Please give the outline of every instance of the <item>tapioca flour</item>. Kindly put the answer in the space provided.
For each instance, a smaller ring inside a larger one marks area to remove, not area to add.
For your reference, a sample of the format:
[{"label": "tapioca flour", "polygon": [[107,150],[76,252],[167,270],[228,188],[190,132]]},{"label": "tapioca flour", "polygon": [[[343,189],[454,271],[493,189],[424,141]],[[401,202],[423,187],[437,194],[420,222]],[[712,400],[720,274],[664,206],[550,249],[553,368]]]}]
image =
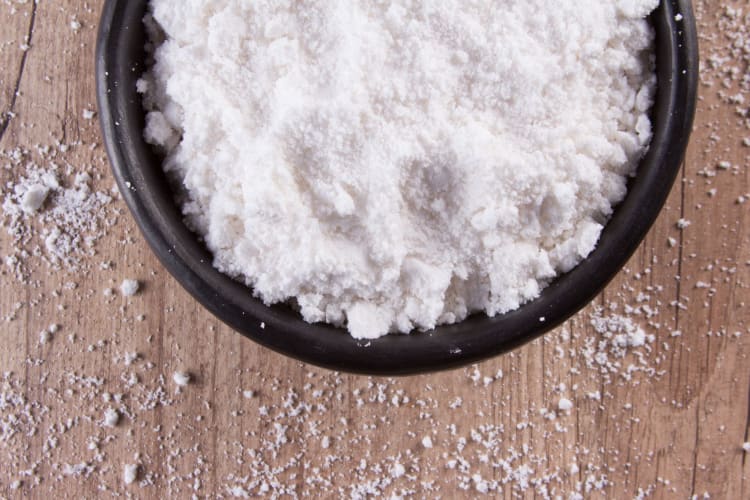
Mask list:
[{"label": "tapioca flour", "polygon": [[138,84],[149,110],[145,138],[166,151],[165,171],[183,187],[182,206],[188,225],[204,238],[218,269],[246,283],[265,303],[291,302],[307,321],[343,325],[358,339],[458,322],[473,312],[504,313],[532,299],[556,276],[572,269],[593,250],[614,205],[621,201],[651,138],[650,110],[655,88],[652,51],[653,31],[646,19],[659,0],[256,0],[151,0],[154,65]]}]

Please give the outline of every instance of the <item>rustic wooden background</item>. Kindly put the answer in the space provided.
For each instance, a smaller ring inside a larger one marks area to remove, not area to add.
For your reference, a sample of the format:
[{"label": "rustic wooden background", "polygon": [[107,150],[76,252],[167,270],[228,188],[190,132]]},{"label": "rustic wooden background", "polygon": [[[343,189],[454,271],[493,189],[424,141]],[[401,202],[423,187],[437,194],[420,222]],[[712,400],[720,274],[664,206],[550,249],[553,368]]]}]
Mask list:
[{"label": "rustic wooden background", "polygon": [[[695,131],[683,171],[659,220],[625,270],[591,306],[555,332],[510,354],[467,369],[408,378],[382,379],[330,373],[266,351],[223,326],[191,299],[157,262],[117,197],[98,214],[107,220],[93,254],[80,257],[80,266],[48,266],[38,240],[46,222],[28,220],[29,242],[17,242],[3,229],[0,239],[2,257],[29,249],[19,276],[10,263],[3,267],[0,288],[0,497],[247,497],[276,494],[363,498],[372,494],[425,498],[473,497],[483,493],[500,497],[568,497],[750,498],[750,454],[742,450],[748,438],[750,371],[748,206],[750,135],[748,126],[750,33],[734,8],[750,9],[746,0],[694,2],[700,21],[703,73]],[[95,120],[83,118],[84,109],[95,109],[93,52],[101,0],[3,0],[0,4],[0,184],[4,199],[30,163],[70,165],[72,172],[90,171],[97,189],[110,191],[113,183]],[[616,325],[639,324],[654,340],[617,358],[592,323],[592,315]],[[124,278],[140,279],[142,291],[126,299],[116,290]],[[113,428],[101,424],[108,407],[118,412],[120,421]],[[190,372],[192,381],[181,389],[172,381],[175,371]],[[128,463],[137,466],[136,481],[126,485],[123,470]],[[59,326],[48,342],[40,343],[40,333],[52,323]],[[609,368],[601,368],[593,354],[608,354]],[[571,400],[572,409],[560,410],[560,398]],[[25,151],[19,163],[11,159],[19,148]],[[676,227],[679,219],[691,222],[685,229]]]}]

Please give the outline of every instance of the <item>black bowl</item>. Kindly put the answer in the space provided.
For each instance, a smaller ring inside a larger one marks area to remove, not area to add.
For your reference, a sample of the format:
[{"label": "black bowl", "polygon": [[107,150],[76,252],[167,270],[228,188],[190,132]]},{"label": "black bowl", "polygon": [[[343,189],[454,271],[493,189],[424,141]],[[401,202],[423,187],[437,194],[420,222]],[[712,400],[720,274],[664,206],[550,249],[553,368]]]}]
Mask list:
[{"label": "black bowl", "polygon": [[626,199],[617,207],[594,252],[575,269],[555,280],[537,299],[512,312],[492,318],[478,313],[455,325],[443,326],[429,332],[390,336],[367,342],[354,340],[342,329],[304,322],[299,315],[287,306],[267,307],[244,286],[212,268],[212,257],[196,235],[187,229],[161,167],[161,160],[143,139],[144,113],[136,87],[136,81],[146,69],[144,49],[146,38],[142,21],[148,0],[107,0],[102,13],[96,56],[98,100],[102,130],[115,177],[125,199],[148,242],[165,267],[199,301],[225,323],[256,342],[294,358],[333,369],[372,374],[405,374],[452,368],[503,353],[533,339],[563,322],[591,301],[618,272],[639,245],[659,213],[669,193],[684,156],[694,117],[698,72],[698,47],[695,23],[690,0],[664,0],[650,19],[657,33],[656,46],[658,90],[653,112],[654,136],[650,151],[640,164],[637,176],[631,180]]}]

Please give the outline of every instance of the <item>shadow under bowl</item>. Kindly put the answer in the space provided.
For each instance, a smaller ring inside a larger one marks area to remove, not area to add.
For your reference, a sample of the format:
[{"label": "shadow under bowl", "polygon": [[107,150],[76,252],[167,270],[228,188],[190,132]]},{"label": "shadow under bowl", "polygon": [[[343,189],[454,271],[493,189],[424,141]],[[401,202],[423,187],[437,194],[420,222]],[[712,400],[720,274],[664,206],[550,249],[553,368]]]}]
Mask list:
[{"label": "shadow under bowl", "polygon": [[655,131],[651,148],[640,164],[637,175],[629,181],[628,193],[603,231],[598,246],[578,267],[554,280],[537,299],[511,312],[491,318],[478,313],[459,323],[409,335],[391,335],[372,341],[356,341],[342,329],[320,324],[308,324],[292,309],[283,305],[268,307],[252,295],[251,290],[213,268],[211,255],[195,234],[187,229],[161,166],[162,160],[143,139],[145,115],[135,84],[147,68],[144,48],[147,38],[142,20],[147,10],[147,0],[107,0],[101,17],[96,54],[96,72],[100,123],[114,175],[124,198],[147,241],[166,268],[201,304],[232,328],[260,344],[294,358],[331,369],[378,375],[401,375],[454,368],[506,352],[554,328],[588,304],[619,271],[639,245],[662,208],[681,166],[693,123],[698,75],[698,42],[690,0],[664,0],[649,19],[656,31],[656,66],[658,86],[652,117]]}]

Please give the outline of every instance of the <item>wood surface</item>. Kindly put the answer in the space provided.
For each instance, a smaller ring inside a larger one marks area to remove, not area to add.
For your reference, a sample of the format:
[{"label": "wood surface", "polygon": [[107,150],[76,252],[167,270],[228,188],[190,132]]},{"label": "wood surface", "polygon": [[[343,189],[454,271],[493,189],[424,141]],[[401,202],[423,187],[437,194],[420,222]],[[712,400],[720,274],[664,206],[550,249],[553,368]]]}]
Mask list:
[{"label": "wood surface", "polygon": [[[78,270],[54,269],[33,255],[28,258],[28,275],[21,280],[4,265],[0,290],[0,497],[17,498],[191,498],[295,494],[313,497],[364,497],[371,493],[420,498],[472,498],[482,493],[501,498],[568,497],[603,498],[750,498],[750,455],[741,448],[748,439],[750,371],[748,206],[739,197],[750,192],[747,107],[749,95],[736,83],[748,72],[747,59],[731,58],[714,68],[707,63],[708,54],[729,54],[727,33],[719,24],[727,6],[750,10],[747,1],[697,1],[704,71],[695,130],[681,175],[661,216],[631,261],[594,304],[544,339],[475,367],[409,378],[381,379],[333,373],[292,361],[258,346],[225,327],[190,298],[152,255],[121,200],[115,199],[105,209],[110,226]],[[9,152],[21,147],[34,159],[37,145],[73,144],[53,160],[92,174],[96,188],[110,191],[113,184],[96,121],[83,119],[82,110],[95,108],[93,52],[101,0],[3,0],[0,4],[0,175],[2,197],[25,170],[8,162]],[[591,323],[591,316],[627,318],[655,339],[642,348],[632,349],[607,372],[584,352],[602,339]],[[122,297],[117,289],[124,278],[140,279],[143,289],[133,298]],[[103,411],[111,406],[121,414],[116,427],[102,426]],[[0,254],[8,256],[16,245],[4,229],[0,235]],[[191,373],[191,383],[179,390],[172,378],[176,370]],[[124,464],[138,464],[137,481],[124,484]],[[40,332],[53,323],[60,327],[49,342],[40,343]],[[562,397],[573,402],[570,411],[558,409]],[[725,97],[744,91],[744,104]],[[139,358],[127,365],[125,353],[138,353]],[[691,222],[684,230],[677,228],[679,218]]]}]

